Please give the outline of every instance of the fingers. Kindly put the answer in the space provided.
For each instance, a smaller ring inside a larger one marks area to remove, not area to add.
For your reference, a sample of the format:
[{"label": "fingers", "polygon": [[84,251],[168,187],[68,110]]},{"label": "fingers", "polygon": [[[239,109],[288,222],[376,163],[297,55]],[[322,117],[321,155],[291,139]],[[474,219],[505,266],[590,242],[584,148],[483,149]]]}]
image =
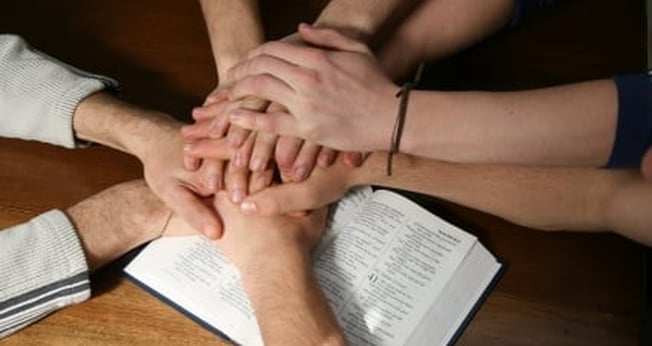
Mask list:
[{"label": "fingers", "polygon": [[229,117],[230,124],[243,128],[249,129],[255,131],[260,131],[294,137],[298,135],[297,121],[294,117],[287,113],[283,112],[268,113],[241,109],[237,109],[232,111]]},{"label": "fingers", "polygon": [[235,150],[228,144],[226,139],[222,138],[223,139],[203,139],[190,143],[184,144],[184,155],[193,158],[200,158],[218,160],[228,160],[235,154]]},{"label": "fingers", "polygon": [[322,168],[324,168],[328,167],[333,164],[338,153],[334,150],[326,147],[322,147],[317,159],[317,165]]},{"label": "fingers", "polygon": [[245,143],[236,150],[232,158],[233,164],[236,168],[241,169],[248,168],[253,149],[254,144],[257,133],[250,133]]},{"label": "fingers", "polygon": [[198,170],[201,164],[201,159],[187,156],[184,156],[183,159],[184,168],[189,171],[192,172]]},{"label": "fingers", "polygon": [[[206,119],[213,118],[220,115],[228,107],[229,103],[227,102],[220,102],[218,103],[210,104],[199,107],[194,107],[191,113],[193,119],[197,121]],[[229,92],[225,91],[227,97]]]},{"label": "fingers", "polygon": [[304,87],[316,77],[315,73],[308,69],[300,68],[295,64],[290,63],[277,57],[263,54],[241,62],[233,67],[229,71],[229,75],[232,80],[237,81],[241,80],[245,78],[257,75],[269,74],[283,81],[294,90],[300,89]]},{"label": "fingers", "polygon": [[227,116],[224,114],[214,118],[210,118],[199,120],[194,124],[182,126],[181,133],[184,140],[189,141],[205,138],[222,138],[229,127],[229,121]]},{"label": "fingers", "polygon": [[207,96],[203,105],[205,106],[210,104],[219,103],[228,99],[228,93],[227,89],[217,87],[219,88],[216,89]]},{"label": "fingers", "polygon": [[250,134],[250,130],[237,126],[230,126],[226,137],[229,144],[234,148],[239,148],[246,140]]},{"label": "fingers", "polygon": [[240,208],[243,213],[247,215],[254,215],[268,216],[320,208],[334,200],[328,197],[328,193],[319,190],[330,188],[325,186],[320,187],[308,181],[300,184],[288,183],[272,186],[248,197],[240,204]]},{"label": "fingers", "polygon": [[174,186],[166,199],[166,204],[172,208],[175,213],[176,213],[189,223],[192,227],[200,231],[210,239],[217,239],[221,237],[222,233],[222,225],[215,211],[204,203],[199,197],[183,186]]},{"label": "fingers", "polygon": [[238,154],[243,150],[251,150],[254,140],[253,134],[238,151],[236,154],[236,159],[230,161],[227,166],[225,178],[224,180],[225,186],[229,194],[231,201],[235,203],[240,203],[247,195],[248,190],[249,170],[245,160],[243,165],[235,165]]},{"label": "fingers", "polygon": [[240,203],[247,195],[248,187],[249,171],[245,168],[238,168],[234,166],[233,161],[231,161],[227,164],[227,168],[225,176],[224,183],[230,199],[234,203]]},{"label": "fingers", "polygon": [[252,172],[249,179],[249,194],[257,193],[261,191],[271,185],[273,179],[274,173],[274,169],[270,168],[260,171]]},{"label": "fingers", "polygon": [[326,57],[325,52],[321,49],[304,46],[300,46],[293,44],[277,41],[272,41],[262,45],[248,53],[246,60],[250,60],[256,57],[265,55],[277,58],[291,64],[312,68],[324,62]]},{"label": "fingers", "polygon": [[278,138],[275,134],[266,132],[258,132],[256,135],[255,141],[249,164],[250,170],[257,172],[265,170],[268,166],[274,152],[275,147],[277,139]]},{"label": "fingers", "polygon": [[308,142],[304,142],[298,154],[294,163],[293,169],[293,173],[292,178],[294,182],[300,182],[305,180],[309,176],[316,164],[317,158],[320,151],[320,146],[316,144]]},{"label": "fingers", "polygon": [[225,161],[221,160],[209,159],[211,160],[203,160],[201,168],[204,179],[203,183],[205,187],[210,193],[214,193],[223,188],[223,173]]},{"label": "fingers", "polygon": [[323,48],[333,49],[334,50],[347,51],[370,54],[369,48],[364,44],[358,41],[352,39],[342,34],[335,30],[331,29],[315,28],[305,23],[301,23],[298,28],[298,32],[302,40],[309,44]]},{"label": "fingers", "polygon": [[270,74],[259,74],[257,75],[249,76],[237,82],[230,91],[229,98],[231,100],[239,100],[248,96],[254,96],[282,104],[287,106],[294,101],[295,91],[284,81]]},{"label": "fingers", "polygon": [[357,152],[345,152],[343,156],[343,160],[346,165],[352,168],[355,168],[360,167],[368,155],[369,154],[364,154]]},{"label": "fingers", "polygon": [[292,181],[294,162],[300,151],[303,141],[300,139],[292,137],[285,137],[283,136],[278,138],[275,153],[275,159],[283,182]]}]

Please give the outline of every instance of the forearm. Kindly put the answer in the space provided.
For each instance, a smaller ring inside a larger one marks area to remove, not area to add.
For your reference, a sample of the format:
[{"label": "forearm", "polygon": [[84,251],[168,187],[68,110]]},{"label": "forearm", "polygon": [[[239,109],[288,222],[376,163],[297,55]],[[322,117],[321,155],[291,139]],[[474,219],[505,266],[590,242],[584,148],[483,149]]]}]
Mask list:
[{"label": "forearm", "polygon": [[588,168],[546,168],[511,166],[455,164],[400,155],[395,157],[392,176],[387,176],[384,172],[386,155],[382,153],[374,153],[356,175],[356,184],[371,184],[408,190],[434,196],[501,217],[511,222],[533,228],[553,230],[563,229],[574,230],[603,230],[612,229],[612,223],[606,214],[614,194],[638,175],[634,171],[611,171]]},{"label": "forearm", "polygon": [[271,254],[258,254],[258,263],[253,263],[242,270],[243,284],[255,311],[265,344],[274,345],[341,345],[345,344],[344,340],[335,318],[311,270],[309,255],[297,247],[293,247],[280,251]]},{"label": "forearm", "polygon": [[201,5],[208,31],[218,76],[226,76],[226,72],[234,65],[248,52],[264,42],[264,35],[258,8],[257,0],[200,0]]},{"label": "forearm", "polygon": [[77,232],[89,269],[93,271],[114,260],[136,247],[159,236],[163,229],[170,211],[149,189],[144,181],[135,181],[117,185],[101,192],[65,210]]},{"label": "forearm", "polygon": [[618,96],[612,80],[601,80],[536,90],[513,92],[439,92],[415,91],[411,93],[400,151],[408,154],[455,162],[535,164],[548,165],[579,165],[602,166],[607,162],[614,142],[618,112]]},{"label": "forearm", "polygon": [[85,99],[76,109],[73,120],[73,124],[77,138],[102,144],[121,151],[132,154],[142,160],[146,154],[147,143],[154,139],[152,133],[161,133],[166,130],[177,131],[179,126],[178,122],[163,113],[143,109],[125,102],[106,93],[97,93]]},{"label": "forearm", "polygon": [[506,24],[512,12],[514,0],[427,0],[407,18],[381,48],[379,55],[382,66],[394,78],[402,77],[420,61],[424,61],[441,58],[465,48],[498,30]]},{"label": "forearm", "polygon": [[395,0],[332,0],[323,10],[314,23],[315,27],[326,27],[338,30],[350,37],[367,42],[375,34],[380,30],[383,25],[389,18],[401,6],[407,6],[415,1]]}]

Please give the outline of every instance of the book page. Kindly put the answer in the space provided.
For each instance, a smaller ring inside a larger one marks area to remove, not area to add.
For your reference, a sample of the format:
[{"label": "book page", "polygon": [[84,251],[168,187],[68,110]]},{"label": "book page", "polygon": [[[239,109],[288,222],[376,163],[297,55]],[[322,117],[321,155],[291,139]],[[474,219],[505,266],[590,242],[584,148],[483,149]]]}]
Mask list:
[{"label": "book page", "polygon": [[314,261],[313,267],[320,284],[350,343],[354,345],[402,345],[407,339],[446,284],[468,251],[476,241],[475,237],[438,218],[409,200],[394,193],[380,190],[374,193],[347,226],[337,231],[337,235]]},{"label": "book page", "polygon": [[[261,345],[262,341],[257,323],[248,299],[239,279],[239,271],[219,251],[218,247],[202,236],[161,238],[150,243],[125,269],[128,274],[152,290],[166,298],[215,329],[242,345]],[[367,186],[351,191],[332,209],[322,243],[327,243],[332,235],[352,218],[358,210],[372,194],[371,188]]]},{"label": "book page", "polygon": [[326,228],[319,243],[312,252],[312,257],[317,258],[337,235],[337,233],[344,229],[346,225],[350,222],[373,194],[373,189],[369,186],[363,186],[351,190],[341,199],[334,205],[330,209],[326,224]]},{"label": "book page", "polygon": [[496,259],[480,242],[476,242],[444,290],[437,298],[436,302],[430,306],[428,311],[409,339],[408,344],[420,345],[429,344],[448,344],[458,331],[459,327],[468,319],[472,311],[481,300],[482,296],[490,285],[502,266]]},{"label": "book page", "polygon": [[217,246],[202,236],[190,236],[188,237],[174,237],[158,239],[149,244],[125,269],[128,274],[145,285],[235,341],[245,345],[263,345],[262,340],[254,314],[240,281],[238,270],[222,255]]}]

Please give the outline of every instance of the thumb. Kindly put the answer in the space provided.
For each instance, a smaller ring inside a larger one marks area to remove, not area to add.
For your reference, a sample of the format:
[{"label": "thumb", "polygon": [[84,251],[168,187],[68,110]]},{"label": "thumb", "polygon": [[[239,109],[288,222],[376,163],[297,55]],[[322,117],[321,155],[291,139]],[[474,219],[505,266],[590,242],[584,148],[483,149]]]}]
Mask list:
[{"label": "thumb", "polygon": [[182,187],[176,187],[175,193],[168,197],[175,199],[174,203],[168,203],[175,213],[181,217],[186,221],[194,228],[201,232],[210,239],[217,239],[221,237],[222,233],[222,225],[214,210],[210,208],[194,194]]},{"label": "thumb", "polygon": [[326,48],[335,50],[356,52],[361,53],[370,53],[369,48],[364,44],[348,37],[333,29],[316,28],[310,25],[303,23],[301,23],[298,28],[298,33],[302,40],[309,44],[323,48]]},{"label": "thumb", "polygon": [[320,195],[314,186],[306,182],[299,184],[288,183],[272,186],[258,193],[249,196],[241,203],[240,208],[243,213],[247,215],[254,215],[268,216],[292,213],[315,209],[319,208],[331,202],[330,198],[314,198]]}]

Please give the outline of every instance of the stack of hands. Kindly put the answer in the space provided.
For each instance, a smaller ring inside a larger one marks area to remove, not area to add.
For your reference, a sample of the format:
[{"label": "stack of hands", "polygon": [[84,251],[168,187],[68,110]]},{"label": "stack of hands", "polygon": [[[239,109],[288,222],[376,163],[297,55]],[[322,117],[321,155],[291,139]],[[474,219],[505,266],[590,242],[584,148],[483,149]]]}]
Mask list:
[{"label": "stack of hands", "polygon": [[269,42],[250,52],[245,58],[230,69],[226,77],[206,99],[203,105],[194,109],[191,115],[196,123],[181,127],[183,146],[183,172],[178,176],[176,189],[167,188],[169,181],[161,182],[152,174],[145,174],[151,187],[169,205],[193,226],[212,239],[221,237],[222,224],[212,197],[224,190],[232,203],[237,204],[244,214],[274,215],[300,212],[321,207],[339,198],[354,184],[351,178],[355,170],[363,164],[364,154],[356,151],[375,151],[387,148],[397,102],[394,95],[398,87],[381,72],[375,59],[367,46],[329,29],[317,29],[302,23],[297,34],[284,41]]}]

